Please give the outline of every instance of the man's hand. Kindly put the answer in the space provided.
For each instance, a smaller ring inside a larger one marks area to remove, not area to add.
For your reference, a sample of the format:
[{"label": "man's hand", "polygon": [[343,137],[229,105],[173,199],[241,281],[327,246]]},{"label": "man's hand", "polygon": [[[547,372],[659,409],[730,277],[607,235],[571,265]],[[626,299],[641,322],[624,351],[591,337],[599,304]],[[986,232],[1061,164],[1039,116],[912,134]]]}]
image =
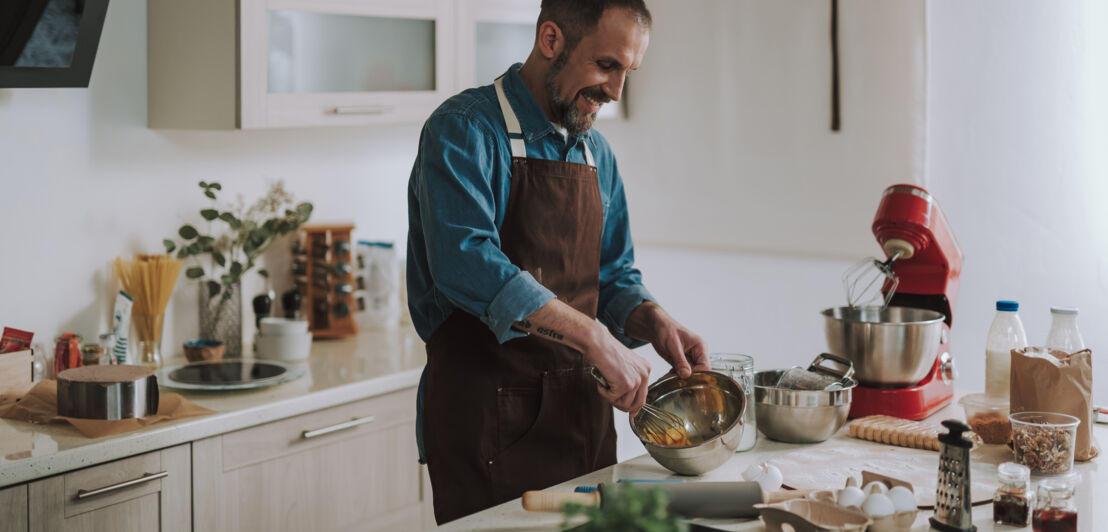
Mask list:
[{"label": "man's hand", "polygon": [[683,326],[670,316],[658,304],[648,301],[635,308],[628,318],[625,328],[628,336],[651,343],[656,352],[664,359],[668,361],[680,377],[686,378],[694,371],[704,371],[711,370],[704,342],[700,337]]},{"label": "man's hand", "polygon": [[626,412],[635,413],[644,406],[650,375],[650,365],[644,358],[630,350],[616,339],[601,324],[596,324],[593,347],[583,350],[583,355],[589,363],[597,367],[608,382],[609,388],[598,387],[600,394],[615,407]]}]

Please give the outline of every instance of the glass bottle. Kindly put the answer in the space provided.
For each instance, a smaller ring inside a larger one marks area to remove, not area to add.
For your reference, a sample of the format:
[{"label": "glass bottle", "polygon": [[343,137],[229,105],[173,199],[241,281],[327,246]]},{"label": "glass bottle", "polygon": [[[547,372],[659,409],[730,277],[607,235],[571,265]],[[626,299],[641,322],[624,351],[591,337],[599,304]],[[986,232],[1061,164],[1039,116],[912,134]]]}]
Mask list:
[{"label": "glass bottle", "polygon": [[996,302],[996,315],[989,329],[986,347],[986,381],[985,390],[988,397],[1008,400],[1010,396],[1010,380],[1011,350],[1025,348],[1027,344],[1026,335],[1018,314],[1019,302],[1002,300]]},{"label": "glass bottle", "polygon": [[1032,528],[1034,532],[1076,532],[1078,515],[1076,504],[1074,500],[1075,488],[1075,482],[1072,474],[1061,477],[1047,478],[1039,482],[1032,520]]},{"label": "glass bottle", "polygon": [[1004,525],[1027,526],[1031,515],[1032,495],[1030,488],[1030,469],[1026,466],[1011,462],[1005,462],[998,466],[998,475],[999,485],[994,495],[993,502],[994,523]]},{"label": "glass bottle", "polygon": [[1076,322],[1078,309],[1074,307],[1051,307],[1052,323],[1044,346],[1049,349],[1072,353],[1085,349],[1085,345]]},{"label": "glass bottle", "polygon": [[729,376],[739,384],[744,391],[746,407],[743,417],[743,433],[736,451],[745,451],[754,447],[757,440],[757,433],[754,402],[754,364],[753,357],[747,355],[726,353],[714,353],[709,356],[711,369]]}]

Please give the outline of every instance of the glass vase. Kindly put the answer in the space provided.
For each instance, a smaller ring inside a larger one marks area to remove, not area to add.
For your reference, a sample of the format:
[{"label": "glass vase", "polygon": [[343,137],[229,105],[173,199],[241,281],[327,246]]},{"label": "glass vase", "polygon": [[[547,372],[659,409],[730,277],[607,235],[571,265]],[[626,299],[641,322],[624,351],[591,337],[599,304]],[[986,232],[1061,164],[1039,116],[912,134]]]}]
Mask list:
[{"label": "glass vase", "polygon": [[134,314],[133,319],[136,331],[137,344],[133,359],[129,363],[156,369],[161,367],[163,360],[161,349],[162,332],[164,321],[164,313],[162,314]]},{"label": "glass vase", "polygon": [[233,284],[229,290],[225,287],[220,293],[210,297],[206,281],[199,282],[199,313],[200,335],[202,339],[222,341],[225,347],[225,358],[239,358],[243,357],[242,348],[242,292],[240,283]]}]

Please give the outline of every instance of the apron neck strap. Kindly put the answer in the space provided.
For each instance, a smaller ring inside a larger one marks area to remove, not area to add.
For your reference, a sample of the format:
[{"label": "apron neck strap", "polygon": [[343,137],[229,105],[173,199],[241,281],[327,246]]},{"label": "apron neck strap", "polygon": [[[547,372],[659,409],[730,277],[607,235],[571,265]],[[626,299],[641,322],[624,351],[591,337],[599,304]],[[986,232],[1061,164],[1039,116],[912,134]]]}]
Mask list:
[{"label": "apron neck strap", "polygon": [[[505,122],[509,138],[512,155],[514,157],[526,158],[526,147],[519,120],[518,119],[506,96],[503,86],[503,75],[494,81],[494,85],[499,103]],[[581,141],[587,165],[595,167],[595,162],[587,141]]]}]

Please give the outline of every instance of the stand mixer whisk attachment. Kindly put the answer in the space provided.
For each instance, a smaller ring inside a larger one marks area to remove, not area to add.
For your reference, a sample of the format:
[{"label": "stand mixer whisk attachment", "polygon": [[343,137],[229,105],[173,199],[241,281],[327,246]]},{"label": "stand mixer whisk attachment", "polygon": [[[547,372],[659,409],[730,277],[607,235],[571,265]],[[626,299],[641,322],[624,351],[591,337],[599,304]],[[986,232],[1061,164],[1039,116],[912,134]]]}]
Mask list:
[{"label": "stand mixer whisk attachment", "polygon": [[[896,291],[899,281],[892,268],[894,262],[900,257],[902,253],[897,252],[884,261],[871,257],[864,259],[847,270],[843,273],[842,280],[849,307],[853,308],[872,305],[879,301],[882,308],[886,308]],[[888,282],[888,289],[882,297],[882,290]]]},{"label": "stand mixer whisk attachment", "polygon": [[[684,419],[677,415],[646,403],[635,417],[636,422],[648,440],[659,445],[672,446],[685,446],[690,444],[688,437]],[[589,367],[590,375],[604,388],[609,390],[610,386],[608,382],[596,367]]]}]

